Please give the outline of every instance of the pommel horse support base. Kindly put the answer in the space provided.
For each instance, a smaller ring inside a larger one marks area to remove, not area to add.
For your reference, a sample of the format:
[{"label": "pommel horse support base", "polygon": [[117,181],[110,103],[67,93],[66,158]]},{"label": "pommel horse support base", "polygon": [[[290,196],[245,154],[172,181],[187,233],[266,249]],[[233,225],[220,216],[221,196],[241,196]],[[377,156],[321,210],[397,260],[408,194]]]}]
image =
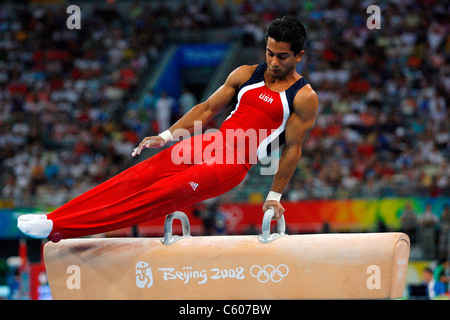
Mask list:
[{"label": "pommel horse support base", "polygon": [[[288,235],[284,233],[284,217],[278,220],[278,233],[270,234],[270,223],[273,217],[273,211],[269,209],[263,219],[263,233],[258,236],[190,236],[189,220],[183,212],[175,212],[166,217],[164,238],[92,238],[63,240],[57,243],[48,242],[44,249],[44,259],[51,292],[54,299],[207,299],[252,299],[379,299],[400,298],[403,294],[410,247],[409,237],[402,233],[375,233]],[[172,236],[172,219],[181,219],[184,236]]]}]

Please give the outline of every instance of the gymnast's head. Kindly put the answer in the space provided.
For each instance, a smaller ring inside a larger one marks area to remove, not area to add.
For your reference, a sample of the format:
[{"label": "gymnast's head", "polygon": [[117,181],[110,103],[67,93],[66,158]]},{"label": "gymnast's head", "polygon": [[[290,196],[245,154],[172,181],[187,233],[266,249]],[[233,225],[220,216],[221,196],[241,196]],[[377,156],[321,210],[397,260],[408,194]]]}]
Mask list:
[{"label": "gymnast's head", "polygon": [[269,26],[266,32],[265,38],[266,44],[269,38],[271,38],[277,42],[283,42],[290,43],[292,52],[296,55],[300,53],[304,49],[307,36],[305,28],[302,23],[296,19],[292,17],[288,16],[284,16],[273,21]]},{"label": "gymnast's head", "polygon": [[277,19],[272,22],[267,29],[265,37],[266,43],[266,61],[273,76],[279,77],[292,70],[296,63],[300,62],[304,52],[306,37],[306,30],[302,23],[292,17],[287,16]]}]

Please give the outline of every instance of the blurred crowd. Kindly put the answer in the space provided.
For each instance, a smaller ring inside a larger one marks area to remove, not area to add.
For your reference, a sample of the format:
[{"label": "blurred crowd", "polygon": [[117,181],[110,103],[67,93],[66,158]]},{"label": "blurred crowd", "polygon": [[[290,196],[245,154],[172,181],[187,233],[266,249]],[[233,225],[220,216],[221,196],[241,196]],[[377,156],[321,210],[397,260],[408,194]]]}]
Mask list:
[{"label": "blurred crowd", "polygon": [[309,52],[303,72],[314,86],[319,96],[321,111],[315,128],[311,133],[305,145],[305,157],[299,168],[298,180],[293,185],[293,197],[337,197],[407,195],[438,196],[448,194],[449,178],[448,153],[449,129],[447,104],[449,100],[450,84],[448,20],[448,6],[436,1],[387,1],[381,8],[382,16],[381,29],[369,29],[366,25],[368,1],[354,1],[354,6],[345,8],[339,1],[331,1],[321,8],[315,7],[309,14],[306,22],[309,30]]},{"label": "blurred crowd", "polygon": [[151,16],[138,20],[131,10],[121,17],[114,7],[97,7],[90,14],[82,12],[82,28],[76,31],[67,29],[65,8],[40,6],[34,7],[0,7],[0,135],[1,197],[11,199],[19,206],[30,205],[57,206],[130,166],[131,151],[144,135],[152,131],[150,117],[155,110],[141,110],[138,106],[137,97],[140,81],[148,73],[150,64],[158,59],[161,51],[166,45],[163,34],[165,30],[152,21]]},{"label": "blurred crowd", "polygon": [[423,280],[421,284],[410,284],[408,287],[408,294],[410,299],[424,299],[447,300],[450,298],[449,283],[449,277],[446,275],[450,274],[450,260],[443,259],[437,262],[436,266],[429,266],[425,267],[422,271],[422,278]]},{"label": "blurred crowd", "polygon": [[89,13],[83,12],[81,30],[67,30],[65,8],[50,6],[1,6],[0,14],[0,198],[13,199],[17,206],[58,206],[132,165],[131,152],[143,137],[157,133],[165,126],[158,117],[165,105],[183,112],[195,103],[195,98],[186,93],[180,101],[162,101],[158,94],[148,94],[141,105],[139,98],[144,80],[169,43],[169,33],[184,30],[212,30],[216,28],[231,28],[240,32],[245,46],[264,46],[264,31],[271,20],[283,15],[294,15],[306,25],[308,36],[305,57],[299,67],[319,95],[320,115],[304,146],[303,158],[286,192],[288,200],[391,196],[438,196],[448,194],[449,184],[448,146],[449,134],[448,109],[450,86],[448,19],[448,5],[439,1],[428,0],[388,1],[381,5],[381,29],[370,29],[366,26],[368,1],[283,1],[216,1],[180,1],[178,6],[170,7],[163,2],[133,3],[125,9],[112,6],[95,7]]}]

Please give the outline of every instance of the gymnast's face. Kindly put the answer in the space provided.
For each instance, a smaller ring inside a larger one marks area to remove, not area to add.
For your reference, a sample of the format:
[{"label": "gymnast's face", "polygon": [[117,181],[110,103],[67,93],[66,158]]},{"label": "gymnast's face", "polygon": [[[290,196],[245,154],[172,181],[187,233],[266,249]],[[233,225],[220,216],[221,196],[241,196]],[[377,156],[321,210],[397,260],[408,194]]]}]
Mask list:
[{"label": "gymnast's face", "polygon": [[289,74],[295,71],[296,65],[301,59],[305,51],[303,50],[295,56],[294,53],[291,49],[291,44],[287,42],[278,42],[272,38],[269,37],[267,40],[266,49],[266,60],[268,67],[269,72],[272,77],[277,78],[283,78]]}]

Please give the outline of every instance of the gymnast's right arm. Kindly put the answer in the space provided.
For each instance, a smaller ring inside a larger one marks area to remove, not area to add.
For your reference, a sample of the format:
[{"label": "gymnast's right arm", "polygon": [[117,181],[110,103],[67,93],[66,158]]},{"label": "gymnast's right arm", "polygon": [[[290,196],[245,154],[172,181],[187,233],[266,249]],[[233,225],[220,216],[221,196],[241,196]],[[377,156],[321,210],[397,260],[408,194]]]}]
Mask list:
[{"label": "gymnast's right arm", "polygon": [[135,148],[131,156],[139,155],[144,148],[155,148],[164,146],[169,141],[180,138],[187,131],[191,134],[194,130],[194,122],[201,121],[203,127],[207,123],[216,115],[229,105],[241,85],[250,78],[256,66],[249,66],[245,65],[237,68],[230,74],[224,84],[213,93],[206,101],[195,106],[167,130],[161,133],[157,136],[145,137],[136,149]]}]

